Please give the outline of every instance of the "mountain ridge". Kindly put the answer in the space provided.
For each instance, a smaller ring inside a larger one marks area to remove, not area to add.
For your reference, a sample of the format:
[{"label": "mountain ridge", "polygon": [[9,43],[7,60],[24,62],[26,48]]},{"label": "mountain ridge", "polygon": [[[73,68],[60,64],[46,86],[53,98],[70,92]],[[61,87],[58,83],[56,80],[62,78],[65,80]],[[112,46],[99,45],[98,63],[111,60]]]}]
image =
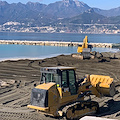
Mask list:
[{"label": "mountain ridge", "polygon": [[[81,2],[77,0],[64,0],[60,1],[56,1],[58,2],[47,4],[49,5],[38,3],[40,2],[29,2],[25,4],[21,3],[22,2],[16,3],[12,3],[10,4],[5,1],[0,1],[0,24],[3,24],[10,21],[18,22],[27,24],[26,25],[27,27],[28,23],[30,26],[40,26],[49,25],[52,23],[53,23],[59,19],[70,19],[74,17],[76,17],[83,14],[85,11],[89,11],[89,9],[91,9],[95,12],[94,15],[90,16],[90,14],[86,14],[86,18],[85,21],[87,18],[89,22],[91,25],[90,19],[94,19],[95,21],[95,13],[100,14],[96,16],[98,17],[99,16],[101,20],[100,24],[109,23],[113,23],[117,24],[120,23],[120,7],[108,10],[104,10],[97,8],[92,8],[83,2]],[[85,24],[84,19],[83,21],[82,19],[82,24]],[[101,15],[103,16],[105,16],[101,19]],[[110,14],[114,15],[113,16],[112,18]],[[79,23],[80,19],[78,22]],[[116,16],[117,14],[117,18]],[[75,21],[74,22],[75,24]]]}]

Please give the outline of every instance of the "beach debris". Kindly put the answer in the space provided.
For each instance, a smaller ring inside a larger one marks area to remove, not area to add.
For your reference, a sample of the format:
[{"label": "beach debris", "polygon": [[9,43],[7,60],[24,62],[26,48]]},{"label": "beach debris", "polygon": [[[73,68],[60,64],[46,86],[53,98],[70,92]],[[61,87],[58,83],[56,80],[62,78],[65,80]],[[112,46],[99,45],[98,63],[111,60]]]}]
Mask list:
[{"label": "beach debris", "polygon": [[7,83],[7,82],[0,80],[0,85],[1,87],[8,86],[10,85],[8,84]]},{"label": "beach debris", "polygon": [[6,80],[2,81],[4,80],[0,80],[0,86],[2,87],[11,85],[15,84],[16,81],[14,80],[8,80],[10,79]]},{"label": "beach debris", "polygon": [[10,85],[15,84],[16,81],[14,80],[7,80],[7,84],[12,84]]}]

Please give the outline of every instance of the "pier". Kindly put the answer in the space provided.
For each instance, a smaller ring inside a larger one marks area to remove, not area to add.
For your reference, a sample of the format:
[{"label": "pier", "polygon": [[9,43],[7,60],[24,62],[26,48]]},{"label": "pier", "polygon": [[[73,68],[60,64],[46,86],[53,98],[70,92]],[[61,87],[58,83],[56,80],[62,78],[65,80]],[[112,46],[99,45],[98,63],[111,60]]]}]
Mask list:
[{"label": "pier", "polygon": [[[13,40],[0,40],[0,44],[9,44],[24,45],[34,45],[49,46],[68,46],[66,47],[72,46],[76,46],[84,44],[81,42],[68,42],[54,41],[27,41]],[[88,43],[94,47],[111,48],[112,48],[112,43]]]}]

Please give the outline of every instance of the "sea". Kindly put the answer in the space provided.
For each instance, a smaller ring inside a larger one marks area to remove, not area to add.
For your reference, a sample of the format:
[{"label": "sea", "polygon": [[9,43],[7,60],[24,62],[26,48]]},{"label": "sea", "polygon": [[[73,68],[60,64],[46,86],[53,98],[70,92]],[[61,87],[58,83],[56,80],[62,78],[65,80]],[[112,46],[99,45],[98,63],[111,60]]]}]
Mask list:
[{"label": "sea", "polygon": [[[55,41],[72,42],[82,42],[85,36],[87,35],[89,43],[120,43],[120,34],[83,34],[67,33],[20,33],[4,32],[0,32],[0,40],[13,40],[38,41]],[[62,54],[67,55],[74,53],[77,53],[77,47],[71,47],[73,46],[68,47],[62,46],[46,46],[28,45],[10,45],[12,44],[6,45],[2,45],[1,43],[0,48],[0,61],[9,60],[27,59],[41,59],[53,57],[57,56]],[[93,48],[92,51],[103,52],[115,52],[119,51],[119,49],[107,48]]]}]

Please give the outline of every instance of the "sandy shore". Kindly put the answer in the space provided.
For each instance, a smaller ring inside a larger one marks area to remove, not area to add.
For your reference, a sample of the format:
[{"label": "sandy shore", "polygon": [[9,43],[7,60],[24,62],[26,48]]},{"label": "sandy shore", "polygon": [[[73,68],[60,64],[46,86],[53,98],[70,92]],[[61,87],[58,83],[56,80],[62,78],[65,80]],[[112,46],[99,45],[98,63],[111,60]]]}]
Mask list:
[{"label": "sandy shore", "polygon": [[113,98],[109,97],[103,97],[102,99],[93,97],[93,100],[95,100],[99,102],[100,108],[100,114],[97,114],[96,116],[108,118],[120,119],[120,92],[119,94],[120,88],[120,81],[119,83],[120,77],[120,59],[112,59],[108,62],[101,62],[96,58],[97,59],[85,60],[80,60],[73,58],[69,55],[61,55],[59,56],[45,59],[41,60],[27,60],[29,59],[23,60],[9,60],[1,62],[0,63],[0,80],[9,82],[7,81],[15,80],[15,83],[10,85],[7,87],[1,87],[0,90],[0,120],[52,120],[56,118],[53,118],[47,117],[41,114],[40,114],[33,110],[31,110],[26,107],[30,102],[30,96],[31,90],[34,86],[34,84],[39,84],[40,78],[40,68],[46,66],[72,66],[77,68],[77,78],[82,78],[86,74],[95,74],[106,75],[110,76],[115,79],[114,80],[116,84],[116,88],[118,91],[114,97]]}]

